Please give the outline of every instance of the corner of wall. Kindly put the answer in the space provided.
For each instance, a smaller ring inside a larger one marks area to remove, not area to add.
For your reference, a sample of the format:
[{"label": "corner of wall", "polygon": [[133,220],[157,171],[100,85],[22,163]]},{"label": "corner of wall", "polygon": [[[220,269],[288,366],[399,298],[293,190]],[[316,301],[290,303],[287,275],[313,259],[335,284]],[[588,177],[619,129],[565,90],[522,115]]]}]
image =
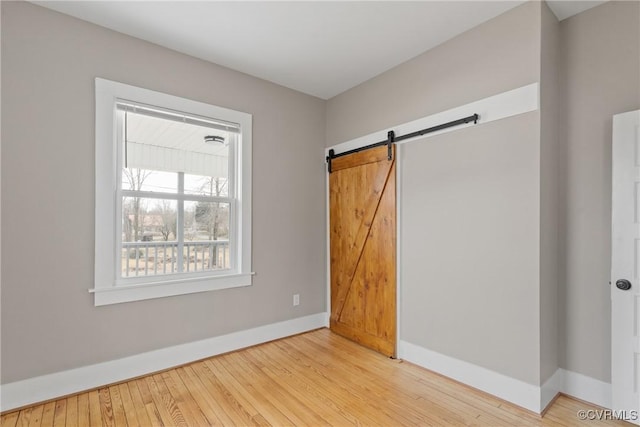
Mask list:
[{"label": "corner of wall", "polygon": [[540,328],[540,383],[545,384],[554,379],[558,373],[560,348],[562,344],[559,339],[558,326],[560,311],[558,303],[560,266],[560,221],[561,213],[559,185],[560,181],[559,154],[559,123],[558,116],[560,99],[558,92],[559,22],[545,1],[541,2],[540,13],[540,183]]}]

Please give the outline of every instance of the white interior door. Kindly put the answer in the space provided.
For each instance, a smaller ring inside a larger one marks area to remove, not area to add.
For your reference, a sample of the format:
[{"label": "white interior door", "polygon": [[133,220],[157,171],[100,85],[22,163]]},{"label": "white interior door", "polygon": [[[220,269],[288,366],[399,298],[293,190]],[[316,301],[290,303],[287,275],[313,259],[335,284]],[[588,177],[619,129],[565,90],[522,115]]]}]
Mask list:
[{"label": "white interior door", "polygon": [[640,395],[638,391],[640,384],[640,255],[640,110],[616,115],[613,119],[613,131],[612,214],[612,266],[611,287],[612,309],[612,397],[613,409],[629,421],[639,424],[638,415],[640,408]]}]

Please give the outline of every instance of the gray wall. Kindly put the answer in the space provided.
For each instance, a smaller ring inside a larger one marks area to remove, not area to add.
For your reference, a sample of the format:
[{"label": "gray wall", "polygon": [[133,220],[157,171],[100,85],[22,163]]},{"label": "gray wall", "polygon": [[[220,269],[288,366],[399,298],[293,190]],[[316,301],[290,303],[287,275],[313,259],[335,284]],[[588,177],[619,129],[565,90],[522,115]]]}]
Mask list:
[{"label": "gray wall", "polygon": [[496,18],[438,46],[407,62],[327,101],[327,122],[326,127],[327,147],[376,131],[403,123],[534,82],[539,80],[540,19],[538,6],[532,2],[515,8]]},{"label": "gray wall", "polygon": [[566,369],[605,381],[610,382],[610,288],[608,283],[610,274],[611,218],[611,147],[612,115],[640,108],[640,2],[609,2],[560,22],[561,94],[564,101],[561,117],[562,126],[560,137],[565,151],[561,165],[565,216],[563,220],[563,243],[565,254],[562,271],[560,309],[561,342],[566,343],[560,364]]},{"label": "gray wall", "polygon": [[[324,143],[325,102],[321,100],[23,2],[2,2],[2,192],[2,378],[2,384],[306,315],[325,311],[325,284],[324,169],[322,163]],[[94,205],[94,80],[97,76],[247,112],[253,113],[253,264],[256,274],[253,287],[195,294],[94,308],[88,289],[93,287]],[[292,293],[300,293],[301,306],[292,308]]]},{"label": "gray wall", "polygon": [[532,384],[539,384],[539,265],[538,261],[539,199],[539,116],[537,111],[407,144],[402,146],[399,169],[402,183],[401,212],[402,287],[401,292],[401,336],[403,340],[457,359],[466,361]]},{"label": "gray wall", "polygon": [[540,210],[540,346],[541,384],[554,374],[559,366],[559,343],[558,324],[559,314],[558,297],[559,267],[561,254],[560,247],[560,220],[561,216],[559,166],[560,162],[559,121],[558,117],[560,108],[559,83],[559,22],[546,3],[541,4],[541,47],[540,66],[541,72],[540,91]]},{"label": "gray wall", "polygon": [[[424,142],[412,142],[400,147],[400,178],[402,182],[400,243],[402,252],[401,334],[403,340],[504,374],[532,384],[540,384],[539,240],[540,214],[540,115],[534,112],[434,137]],[[327,106],[327,146],[540,80],[540,3],[530,1],[328,101]]]}]

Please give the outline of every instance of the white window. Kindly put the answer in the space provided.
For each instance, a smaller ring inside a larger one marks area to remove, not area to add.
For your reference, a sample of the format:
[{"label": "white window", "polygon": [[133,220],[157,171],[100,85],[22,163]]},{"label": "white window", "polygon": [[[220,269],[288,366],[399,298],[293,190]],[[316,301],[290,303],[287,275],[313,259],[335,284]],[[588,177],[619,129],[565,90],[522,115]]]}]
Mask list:
[{"label": "white window", "polygon": [[96,163],[95,250],[95,304],[102,305],[233,287],[251,285],[251,115],[178,97],[97,78],[96,83]]}]

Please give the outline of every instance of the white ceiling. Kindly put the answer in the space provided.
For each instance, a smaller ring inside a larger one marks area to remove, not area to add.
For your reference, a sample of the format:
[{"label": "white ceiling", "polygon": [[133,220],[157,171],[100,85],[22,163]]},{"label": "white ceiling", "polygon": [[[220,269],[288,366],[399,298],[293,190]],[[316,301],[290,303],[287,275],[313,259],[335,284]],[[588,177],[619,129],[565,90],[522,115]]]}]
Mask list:
[{"label": "white ceiling", "polygon": [[[231,2],[211,1],[32,1],[39,5],[233,69],[324,99],[328,99],[410,59],[431,48],[520,4],[522,0],[498,1],[449,1],[373,1],[357,2],[347,1]],[[548,2],[560,20],[604,2],[559,0]]]},{"label": "white ceiling", "polygon": [[547,2],[552,10],[559,20],[563,20],[584,11],[604,3],[609,0],[600,1],[590,0],[553,0]]}]

